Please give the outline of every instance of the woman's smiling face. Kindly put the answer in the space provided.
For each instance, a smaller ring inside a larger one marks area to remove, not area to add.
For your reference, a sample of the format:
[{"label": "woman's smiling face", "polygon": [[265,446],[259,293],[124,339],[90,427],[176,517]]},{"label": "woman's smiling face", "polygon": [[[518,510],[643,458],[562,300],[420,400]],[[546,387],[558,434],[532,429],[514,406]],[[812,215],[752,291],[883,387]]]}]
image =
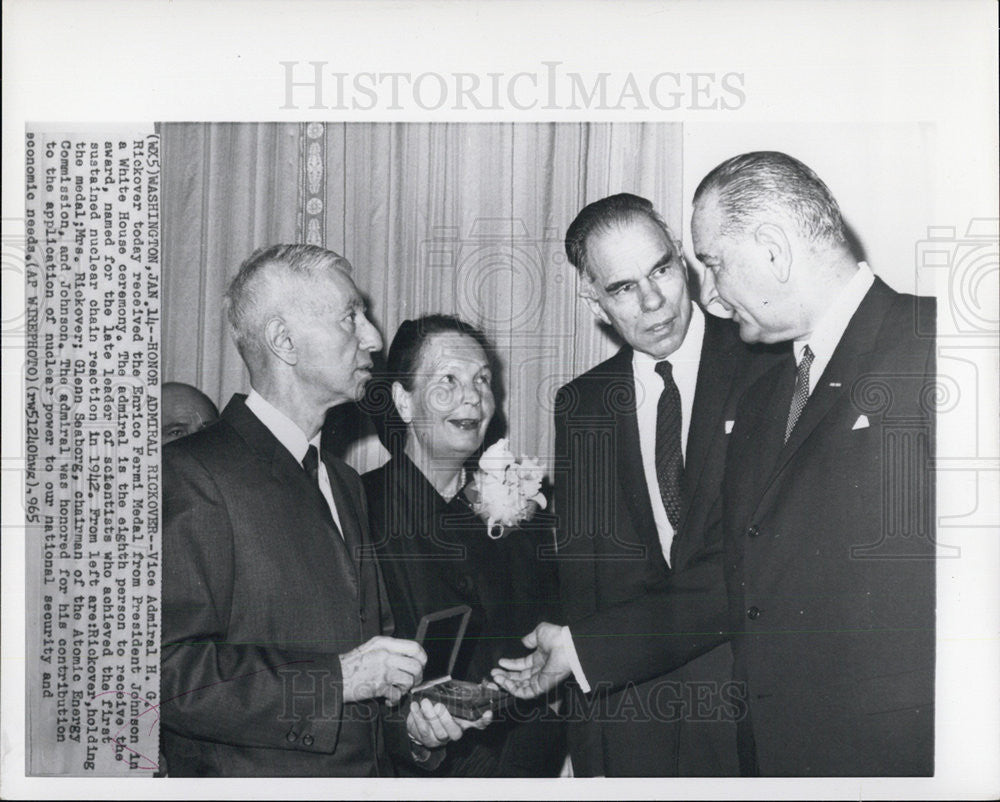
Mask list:
[{"label": "woman's smiling face", "polygon": [[485,351],[473,337],[455,332],[442,332],[429,337],[422,347],[414,377],[412,391],[407,391],[397,384],[394,388],[394,396],[400,416],[408,425],[413,444],[431,459],[466,459],[480,447],[495,410],[495,402],[492,390],[492,374]]}]

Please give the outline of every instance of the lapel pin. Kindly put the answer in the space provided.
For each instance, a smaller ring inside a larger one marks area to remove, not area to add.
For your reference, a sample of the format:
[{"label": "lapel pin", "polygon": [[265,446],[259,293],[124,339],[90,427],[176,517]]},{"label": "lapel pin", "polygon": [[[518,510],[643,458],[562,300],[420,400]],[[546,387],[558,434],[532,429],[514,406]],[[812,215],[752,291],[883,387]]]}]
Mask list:
[{"label": "lapel pin", "polygon": [[726,420],[724,424],[724,430],[727,435],[731,433],[734,426],[734,420]]},{"label": "lapel pin", "polygon": [[832,388],[838,388],[842,386],[842,382],[830,382],[828,386]]}]

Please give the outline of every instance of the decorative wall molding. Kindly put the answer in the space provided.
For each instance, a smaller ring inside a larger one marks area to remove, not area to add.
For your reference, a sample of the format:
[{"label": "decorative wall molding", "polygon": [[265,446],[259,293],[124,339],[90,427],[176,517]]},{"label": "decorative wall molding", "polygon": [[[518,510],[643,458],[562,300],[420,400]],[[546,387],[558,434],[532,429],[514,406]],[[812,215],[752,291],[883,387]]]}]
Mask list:
[{"label": "decorative wall molding", "polygon": [[326,171],[326,124],[317,122],[302,125],[301,151],[300,212],[299,240],[309,244],[325,247],[326,241],[326,182],[324,178]]}]

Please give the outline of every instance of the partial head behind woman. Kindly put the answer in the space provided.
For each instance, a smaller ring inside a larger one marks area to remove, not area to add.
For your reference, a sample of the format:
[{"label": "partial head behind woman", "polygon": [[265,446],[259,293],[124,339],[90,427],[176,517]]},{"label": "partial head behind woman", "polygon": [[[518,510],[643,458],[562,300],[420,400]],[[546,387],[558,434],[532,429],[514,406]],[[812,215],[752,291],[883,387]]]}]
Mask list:
[{"label": "partial head behind woman", "polygon": [[449,461],[457,459],[468,460],[478,454],[484,442],[491,442],[503,434],[502,421],[497,420],[495,391],[497,362],[491,345],[482,331],[454,316],[436,314],[402,322],[394,337],[387,358],[385,374],[374,383],[367,407],[381,406],[384,411],[383,426],[378,426],[380,439],[394,457],[401,454],[410,438],[410,454],[415,449],[430,459]]}]

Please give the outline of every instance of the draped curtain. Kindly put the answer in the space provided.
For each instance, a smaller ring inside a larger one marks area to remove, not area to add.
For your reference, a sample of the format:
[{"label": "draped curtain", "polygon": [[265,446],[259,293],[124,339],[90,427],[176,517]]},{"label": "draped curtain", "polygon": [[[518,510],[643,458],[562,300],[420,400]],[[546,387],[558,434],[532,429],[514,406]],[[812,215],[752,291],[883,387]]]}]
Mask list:
[{"label": "draped curtain", "polygon": [[[585,203],[624,190],[649,198],[675,232],[682,232],[681,124],[609,123],[382,123],[222,124],[171,123],[162,125],[164,236],[164,378],[196,385],[223,406],[232,394],[249,390],[248,377],[226,329],[221,305],[225,288],[243,259],[256,247],[279,242],[312,242],[345,255],[354,267],[354,280],[370,301],[371,317],[389,343],[400,321],[433,312],[453,313],[484,329],[494,344],[501,363],[499,398],[514,452],[541,456],[551,468],[552,400],[559,385],[609,356],[618,346],[577,297],[577,278],[562,249],[565,229]],[[353,442],[346,457],[361,473],[385,462],[386,454],[372,434]]]}]

